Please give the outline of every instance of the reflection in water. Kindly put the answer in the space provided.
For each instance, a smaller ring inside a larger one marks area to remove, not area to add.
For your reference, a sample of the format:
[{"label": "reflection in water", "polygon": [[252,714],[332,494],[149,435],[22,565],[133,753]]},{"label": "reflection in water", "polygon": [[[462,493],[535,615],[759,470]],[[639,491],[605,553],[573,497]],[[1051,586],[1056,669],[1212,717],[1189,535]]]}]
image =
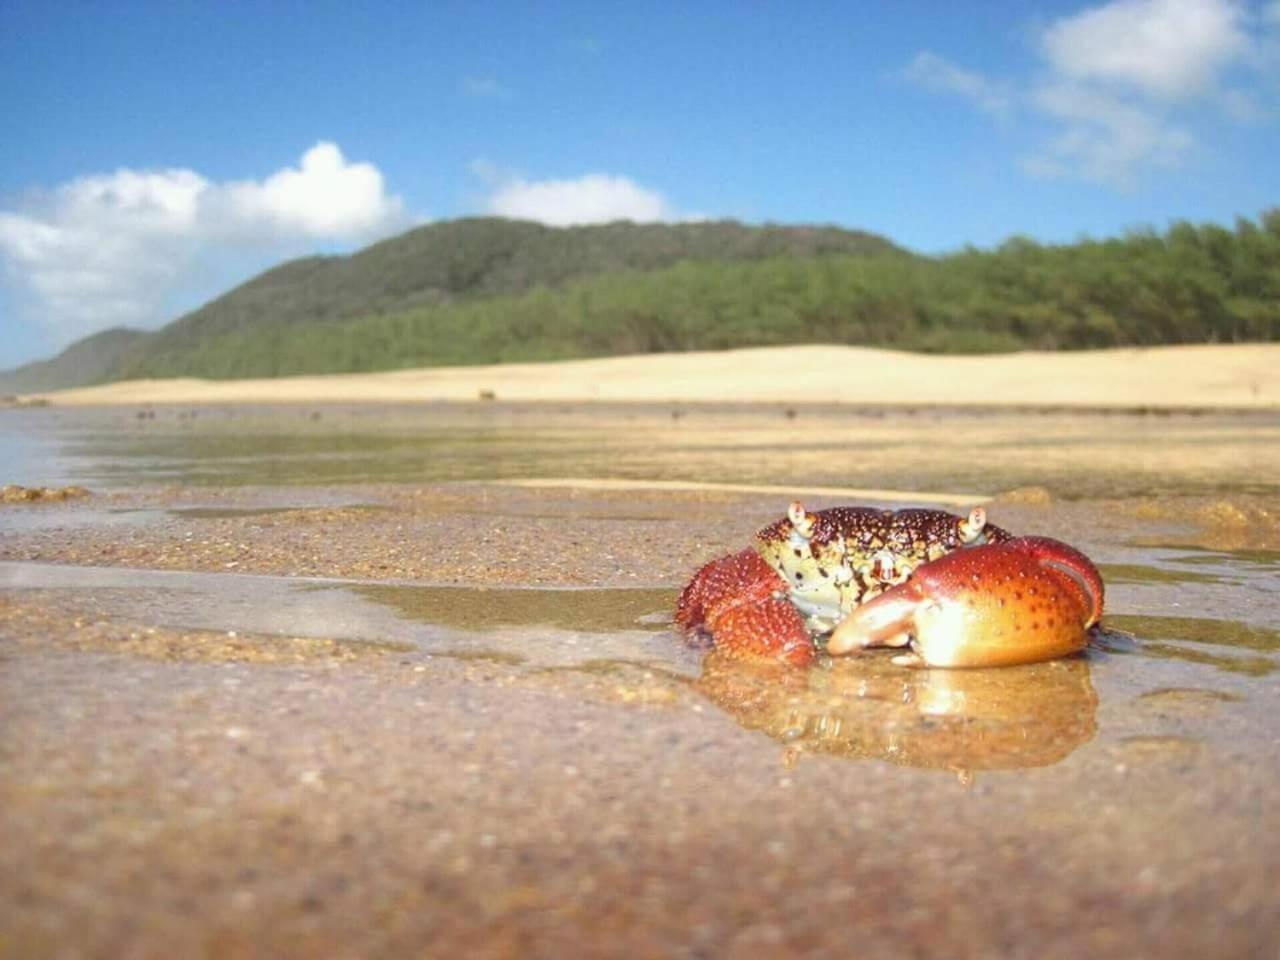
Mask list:
[{"label": "reflection in water", "polygon": [[[9,482],[79,482],[95,488],[171,482],[193,485],[314,485],[389,481],[413,483],[577,476],[639,480],[725,481],[739,483],[995,492],[1040,485],[1059,498],[1208,494],[1274,496],[1280,487],[1280,417],[1269,414],[1158,418],[1078,412],[1045,414],[980,411],[864,411],[854,408],[805,408],[798,417],[785,417],[781,407],[691,408],[676,421],[664,405],[503,405],[427,404],[415,406],[327,407],[319,420],[301,407],[236,407],[156,411],[156,417],[137,420],[130,409],[8,410],[0,418],[0,461],[12,463]],[[972,438],[977,434],[992,456],[973,457]]]},{"label": "reflection in water", "polygon": [[1190,565],[1218,565],[1224,563],[1243,564],[1268,570],[1280,570],[1280,551],[1253,549],[1244,549],[1225,552],[1218,550],[1205,550],[1186,546],[1185,549],[1196,551],[1185,556],[1170,558],[1170,563]]},{"label": "reflection in water", "polygon": [[746,728],[762,731],[792,749],[858,759],[879,759],[906,766],[944,769],[959,772],[1046,766],[1059,762],[1095,735],[1098,699],[1090,680],[1088,661],[1080,657],[1018,667],[981,670],[907,670],[892,664],[886,656],[846,659],[803,672],[774,665],[744,664],[711,652],[695,687]]},{"label": "reflection in water", "polygon": [[[1280,651],[1280,631],[1231,620],[1183,617],[1162,617],[1107,614],[1106,627],[1133,635],[1137,640],[1133,650],[1141,655],[1161,659],[1170,659],[1213,666],[1226,672],[1255,676],[1264,676],[1275,671],[1278,664],[1272,655]],[[1237,651],[1247,651],[1256,655],[1245,655]]]},{"label": "reflection in water", "polygon": [[1179,569],[1172,570],[1148,565],[1126,564],[1101,564],[1097,565],[1107,584],[1176,584],[1180,583],[1233,584],[1239,582],[1219,575]]},{"label": "reflection in water", "polygon": [[1152,658],[1174,660],[1211,666],[1225,672],[1257,677],[1266,676],[1275,671],[1275,664],[1272,660],[1261,657],[1246,657],[1216,654],[1199,649],[1169,643],[1143,642],[1140,647],[1143,654]]}]

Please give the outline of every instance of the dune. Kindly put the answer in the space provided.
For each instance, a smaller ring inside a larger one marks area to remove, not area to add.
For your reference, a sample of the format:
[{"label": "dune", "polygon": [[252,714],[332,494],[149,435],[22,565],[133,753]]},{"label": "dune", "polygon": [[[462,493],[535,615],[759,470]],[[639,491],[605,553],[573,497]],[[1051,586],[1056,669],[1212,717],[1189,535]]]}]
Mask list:
[{"label": "dune", "polygon": [[504,401],[612,402],[813,403],[1020,407],[1269,409],[1280,406],[1280,344],[1229,344],[958,356],[927,355],[839,345],[811,345],[614,357],[559,362],[416,369],[387,372],[219,381],[192,379],[139,380],[41,394],[55,405],[170,404],[473,401],[491,396]]}]

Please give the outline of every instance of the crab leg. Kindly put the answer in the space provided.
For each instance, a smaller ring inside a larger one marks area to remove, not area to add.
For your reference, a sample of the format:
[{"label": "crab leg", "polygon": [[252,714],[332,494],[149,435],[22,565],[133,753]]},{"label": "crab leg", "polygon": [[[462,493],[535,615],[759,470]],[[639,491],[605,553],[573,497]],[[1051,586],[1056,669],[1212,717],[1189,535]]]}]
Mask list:
[{"label": "crab leg", "polygon": [[786,584],[755,549],[750,548],[709,563],[701,568],[681,594],[677,603],[676,622],[682,629],[710,633],[718,649],[731,656],[779,660],[796,665],[806,665],[814,659],[815,651],[803,616],[786,597]]},{"label": "crab leg", "polygon": [[851,612],[833,632],[826,651],[840,654],[876,646],[911,646],[912,653],[894,659],[906,665],[948,667],[993,666],[1034,662],[1074,653],[1086,647],[1088,629],[1102,617],[1103,585],[1097,569],[1080,551],[1049,538],[1026,537],[959,550],[918,568],[911,579]]}]

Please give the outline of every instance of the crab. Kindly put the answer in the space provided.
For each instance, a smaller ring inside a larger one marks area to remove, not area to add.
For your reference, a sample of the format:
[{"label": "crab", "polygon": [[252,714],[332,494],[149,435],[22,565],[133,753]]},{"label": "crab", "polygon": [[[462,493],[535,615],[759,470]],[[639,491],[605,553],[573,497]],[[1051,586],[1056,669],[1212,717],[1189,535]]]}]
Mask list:
[{"label": "crab", "polygon": [[718,649],[732,655],[806,666],[819,656],[818,638],[828,635],[824,651],[835,656],[882,646],[906,648],[893,662],[912,667],[975,667],[1029,663],[1077,653],[1087,645],[1090,629],[1101,620],[1104,589],[1099,571],[1083,553],[1062,542],[1043,537],[1017,537],[989,522],[981,506],[964,515],[925,509],[882,510],[868,507],[838,507],[813,513],[794,501],[784,518],[760,530],[752,547],[708,563],[695,574],[678,599],[675,622],[686,631],[709,634]]}]

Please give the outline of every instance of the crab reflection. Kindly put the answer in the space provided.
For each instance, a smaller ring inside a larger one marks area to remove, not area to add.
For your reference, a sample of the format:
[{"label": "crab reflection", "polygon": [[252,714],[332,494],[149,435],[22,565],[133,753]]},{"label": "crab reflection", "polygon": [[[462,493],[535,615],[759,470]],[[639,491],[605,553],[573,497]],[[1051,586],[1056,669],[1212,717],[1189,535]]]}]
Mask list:
[{"label": "crab reflection", "polygon": [[951,770],[965,779],[972,770],[1044,767],[1059,762],[1095,735],[1097,700],[1085,658],[1074,658],[1016,667],[969,670],[906,670],[879,656],[842,660],[801,671],[774,664],[744,663],[712,651],[706,658],[696,688],[744,727],[762,731],[788,747],[790,760],[804,753],[819,753],[855,759],[878,759],[906,766]]}]

